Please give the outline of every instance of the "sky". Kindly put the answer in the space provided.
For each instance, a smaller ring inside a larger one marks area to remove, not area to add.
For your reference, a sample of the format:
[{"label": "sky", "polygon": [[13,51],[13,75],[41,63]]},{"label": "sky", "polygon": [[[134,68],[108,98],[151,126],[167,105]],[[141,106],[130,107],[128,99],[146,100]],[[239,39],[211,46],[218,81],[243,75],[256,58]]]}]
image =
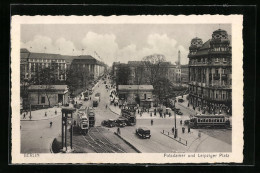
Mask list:
[{"label": "sky", "polygon": [[188,55],[190,43],[192,38],[197,37],[201,38],[205,42],[210,39],[213,32],[219,28],[227,31],[230,36],[231,34],[231,24],[150,24],[21,24],[21,48],[27,48],[30,52],[49,53],[53,53],[65,55],[91,55],[109,65],[116,61],[124,62],[141,60],[143,57],[154,54],[161,54],[165,55],[167,61],[174,63],[178,60],[178,49],[181,53],[181,64],[187,64],[188,62],[187,54]]}]

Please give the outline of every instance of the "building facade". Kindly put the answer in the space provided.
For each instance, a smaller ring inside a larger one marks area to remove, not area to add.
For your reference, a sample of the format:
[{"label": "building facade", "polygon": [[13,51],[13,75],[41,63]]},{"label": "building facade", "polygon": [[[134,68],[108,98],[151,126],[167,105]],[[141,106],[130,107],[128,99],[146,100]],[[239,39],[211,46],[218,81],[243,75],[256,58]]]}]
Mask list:
[{"label": "building facade", "polygon": [[118,92],[119,98],[124,100],[128,103],[126,104],[139,104],[140,101],[140,106],[143,107],[149,108],[153,106],[153,93],[152,95],[153,90],[153,86],[151,85],[119,85],[118,88]]},{"label": "building facade", "polygon": [[98,77],[99,77],[103,75],[105,70],[105,64],[97,60],[93,57],[89,55],[81,55],[83,56],[74,57],[73,61],[72,59],[71,68],[73,69],[77,69],[82,71],[86,71],[88,74],[92,74],[95,81]]},{"label": "building facade", "polygon": [[68,102],[68,90],[67,85],[30,85],[28,89],[28,104],[30,104],[34,107],[40,106],[43,107],[53,106],[59,104],[59,103],[63,105],[67,104]]},{"label": "building facade", "polygon": [[57,80],[64,81],[65,81],[67,77],[66,74],[68,69],[70,69],[70,66],[73,65],[73,68],[83,68],[88,69],[89,73],[93,73],[95,79],[104,74],[105,66],[105,64],[97,60],[91,56],[90,55],[72,56],[56,54],[43,53],[39,53],[31,52],[26,49],[21,49],[20,52],[20,67],[21,77],[25,78],[26,79],[30,79],[37,78],[36,73],[42,69],[47,67],[51,68],[55,75]]},{"label": "building facade", "polygon": [[189,48],[190,51],[188,56],[189,60],[189,103],[195,107],[199,107],[207,112],[211,114],[227,112],[226,113],[231,115],[232,105],[232,69],[231,65],[232,59],[231,43],[228,35],[225,30],[217,29],[219,30],[214,31],[211,39],[207,41],[203,44],[203,41],[199,38],[195,38],[191,40],[191,44]]},{"label": "building facade", "polygon": [[67,61],[66,60],[63,56],[58,54],[38,53],[30,52],[26,49],[21,49],[20,52],[20,61],[21,59],[20,67],[21,77],[23,77],[26,79],[32,79],[37,78],[37,72],[41,71],[41,69],[49,67],[50,68],[51,68],[55,75],[55,79],[62,81],[66,80]]}]

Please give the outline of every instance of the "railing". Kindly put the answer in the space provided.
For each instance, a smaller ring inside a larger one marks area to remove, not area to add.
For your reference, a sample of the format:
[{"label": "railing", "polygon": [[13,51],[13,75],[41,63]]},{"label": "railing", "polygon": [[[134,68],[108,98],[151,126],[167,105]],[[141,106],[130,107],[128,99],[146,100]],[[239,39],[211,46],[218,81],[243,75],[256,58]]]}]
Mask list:
[{"label": "railing", "polygon": [[174,138],[174,136],[172,132],[167,131],[163,130],[161,133],[166,136],[186,146],[188,145],[188,144],[187,140],[180,137],[178,137]]}]

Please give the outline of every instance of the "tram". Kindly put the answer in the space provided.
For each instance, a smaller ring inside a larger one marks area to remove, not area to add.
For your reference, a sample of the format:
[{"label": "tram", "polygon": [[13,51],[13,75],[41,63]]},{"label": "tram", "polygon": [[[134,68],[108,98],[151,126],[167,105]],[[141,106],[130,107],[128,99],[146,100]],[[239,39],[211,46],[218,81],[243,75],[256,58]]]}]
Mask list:
[{"label": "tram", "polygon": [[195,128],[193,129],[200,128],[229,128],[230,126],[230,122],[228,118],[223,115],[196,115],[192,117],[191,116],[189,123],[190,128]]},{"label": "tram", "polygon": [[86,110],[83,108],[81,108],[77,113],[76,125],[80,133],[88,133],[89,125],[89,123],[88,118],[86,114]]},{"label": "tram", "polygon": [[89,120],[89,127],[94,127],[95,125],[95,119],[96,121],[95,116],[94,109],[92,107],[88,107],[87,111],[87,115]]}]

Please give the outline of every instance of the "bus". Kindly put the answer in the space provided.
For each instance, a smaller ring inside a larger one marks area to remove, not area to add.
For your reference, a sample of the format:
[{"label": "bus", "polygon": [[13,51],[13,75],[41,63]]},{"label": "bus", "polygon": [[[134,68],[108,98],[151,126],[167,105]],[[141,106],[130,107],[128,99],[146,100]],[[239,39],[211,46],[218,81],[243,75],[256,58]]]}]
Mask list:
[{"label": "bus", "polygon": [[125,118],[126,120],[126,124],[130,126],[134,126],[136,123],[136,119],[135,110],[133,109],[121,109],[121,117]]},{"label": "bus", "polygon": [[230,126],[230,122],[228,118],[226,116],[222,115],[196,115],[192,117],[191,117],[189,122],[189,126],[192,128],[229,128]]}]

